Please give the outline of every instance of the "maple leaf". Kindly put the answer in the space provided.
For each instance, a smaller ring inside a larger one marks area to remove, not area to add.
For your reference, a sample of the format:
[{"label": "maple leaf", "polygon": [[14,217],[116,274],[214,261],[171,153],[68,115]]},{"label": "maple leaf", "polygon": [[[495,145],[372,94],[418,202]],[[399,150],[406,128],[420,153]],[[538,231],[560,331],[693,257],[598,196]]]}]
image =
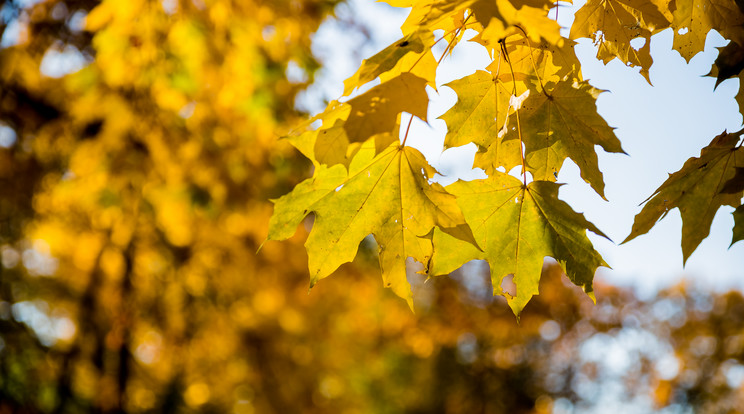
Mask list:
[{"label": "maple leaf", "polygon": [[[653,34],[669,26],[672,18],[659,11],[668,7],[659,7],[659,1],[643,0],[590,0],[576,12],[574,23],[571,28],[569,38],[574,39],[584,37],[593,39],[599,45],[597,58],[606,63],[617,57],[627,65],[641,67],[641,73],[650,83],[649,74],[649,69],[652,63],[650,52],[650,39]],[[639,49],[632,47],[631,41],[637,38],[645,38],[645,44]]]},{"label": "maple leaf", "polygon": [[536,42],[545,39],[554,44],[561,42],[560,27],[555,21],[547,17],[547,12],[554,4],[547,0],[450,0],[428,1],[404,1],[384,0],[389,4],[399,7],[413,7],[401,30],[405,33],[412,33],[422,30],[427,30],[431,31],[440,29],[447,33],[451,33],[460,28],[464,27],[465,21],[462,16],[466,9],[470,9],[481,36],[496,45],[497,40],[518,33],[525,34]]},{"label": "maple leaf", "polygon": [[[347,167],[361,146],[361,142],[350,142],[346,132],[345,121],[350,115],[352,107],[347,103],[332,101],[324,112],[302,123],[284,137],[316,166],[341,164]],[[398,123],[394,120],[392,130],[388,130],[387,124],[382,128],[383,132],[371,136],[375,143],[375,147],[379,153],[398,139]],[[315,129],[310,128],[316,121],[322,121],[321,127]],[[371,137],[363,137],[364,141]]]},{"label": "maple leaf", "polygon": [[432,33],[428,31],[418,31],[408,35],[389,46],[370,58],[363,61],[358,71],[344,82],[344,95],[348,95],[356,88],[379,77],[383,83],[392,78],[405,72],[409,72],[426,80],[428,85],[435,87],[436,62],[431,52],[431,46],[434,42]]},{"label": "maple leaf", "polygon": [[744,112],[744,49],[736,41],[732,41],[724,47],[719,48],[719,54],[714,63],[708,76],[716,77],[716,87],[725,80],[732,77],[739,77],[739,89],[735,98],[740,108],[740,112]]},{"label": "maple leaf", "polygon": [[[297,126],[284,137],[286,139],[315,165],[325,164],[329,165],[340,164],[348,165],[354,152],[357,148],[349,148],[349,141],[343,129],[343,122],[349,115],[351,107],[347,104],[336,101],[331,101],[325,111],[306,121]],[[313,129],[312,125],[318,121],[322,121],[321,127]]]},{"label": "maple leaf", "polygon": [[[343,104],[335,103],[315,119],[324,121],[317,130],[305,126],[289,140],[315,163],[317,176],[277,202],[278,218],[269,238],[279,238],[312,211],[317,219],[307,243],[313,284],[353,258],[360,240],[370,233],[378,240],[383,278],[398,294],[410,300],[410,291],[405,279],[405,257],[411,257],[429,266],[433,274],[451,270],[470,258],[489,259],[495,286],[504,275],[514,273],[519,292],[509,303],[517,315],[536,292],[543,257],[558,258],[574,282],[590,291],[595,268],[605,265],[586,238],[586,229],[604,235],[557,197],[556,175],[568,157],[579,167],[582,177],[603,199],[605,185],[598,163],[596,145],[608,152],[624,153],[620,142],[596,109],[596,98],[601,92],[583,81],[573,41],[560,37],[558,25],[546,15],[555,3],[548,0],[382,0],[396,7],[412,7],[402,29],[404,37],[363,62],[358,71],[345,82],[345,95],[378,78],[382,83]],[[735,41],[744,38],[744,14],[731,9],[732,0],[591,0],[577,12],[570,38],[589,37],[599,43],[598,57],[606,63],[615,58],[640,69],[648,81],[650,36],[669,26],[675,27],[675,45],[689,60],[712,27],[734,41],[724,49],[710,74],[720,81],[741,72],[741,54]],[[494,59],[485,69],[447,84],[459,97],[454,106],[441,117],[448,126],[445,148],[476,143],[475,166],[483,168],[490,178],[472,184],[454,183],[451,195],[440,186],[427,182],[434,172],[419,154],[396,145],[403,111],[425,120],[428,104],[426,86],[433,86],[439,62],[435,61],[430,47],[442,40],[449,42],[441,58],[447,57],[462,38],[465,27],[477,31],[472,40],[484,46]],[[722,203],[739,206],[744,180],[735,156],[720,175],[718,185],[705,184],[713,209],[690,219],[687,214],[686,180],[711,169],[706,160],[697,169],[685,167],[658,190],[637,217],[629,240],[647,230],[677,202],[687,220],[682,233],[695,232]],[[685,259],[705,235],[683,236]],[[418,202],[416,221],[427,223],[414,229],[410,223],[401,226],[406,214]],[[500,172],[522,166],[523,182]],[[432,205],[450,212],[448,221],[433,212]],[[720,142],[704,150],[705,158],[718,150]],[[642,38],[646,43],[636,50],[630,42]],[[705,197],[695,197],[689,207],[706,201]],[[474,237],[463,220],[479,229]],[[436,43],[431,31],[444,31]],[[740,237],[740,227],[735,227],[734,242]],[[696,34],[686,38],[682,27]],[[663,200],[681,193],[670,203]],[[456,206],[467,212],[463,219]],[[527,173],[535,180],[528,186]],[[744,91],[736,98],[744,103]],[[739,226],[741,212],[734,213]],[[362,179],[363,170],[372,181]],[[684,40],[693,46],[679,46]]]},{"label": "maple leaf", "polygon": [[[501,136],[494,139],[488,147],[480,147],[474,158],[473,167],[483,169],[486,174],[491,175],[495,172],[502,171],[510,171],[515,167],[522,165],[522,146],[519,140],[512,139],[508,140]],[[530,171],[529,165],[526,170]]]},{"label": "maple leaf", "polygon": [[506,123],[508,115],[513,112],[511,106],[512,98],[528,89],[526,81],[536,86],[548,81],[573,80],[580,79],[579,63],[573,51],[573,43],[567,42],[560,47],[544,42],[534,44],[520,34],[508,37],[504,42],[506,54],[490,64],[487,69],[492,73],[477,71],[473,74],[446,84],[459,95],[456,104],[440,118],[446,122],[448,131],[445,141],[445,147],[460,146],[472,142],[482,147],[488,147]]},{"label": "maple leaf", "polygon": [[513,87],[511,82],[503,82],[490,73],[483,71],[476,71],[475,73],[444,85],[453,89],[457,94],[458,100],[454,106],[441,117],[447,124],[448,132],[445,138],[445,148],[465,145],[472,142],[480,146],[487,146],[492,139],[505,124],[507,114],[509,110]]},{"label": "maple leaf", "polygon": [[500,286],[502,278],[512,273],[517,288],[515,296],[505,295],[512,310],[518,316],[531,297],[539,293],[538,288],[544,257],[552,257],[558,261],[574,284],[582,287],[592,297],[592,280],[598,266],[608,266],[593,247],[586,235],[586,229],[604,237],[603,233],[558,197],[559,184],[543,181],[533,181],[526,186],[519,180],[507,174],[497,172],[485,179],[467,182],[457,181],[446,188],[455,195],[465,217],[479,245],[484,247],[482,252],[440,232],[435,232],[434,247],[430,271],[434,275],[449,273],[468,261],[475,259],[486,259],[490,266],[494,294],[504,294]]},{"label": "maple leaf", "polygon": [[744,240],[744,205],[737,207],[733,213],[734,221],[733,235],[731,245],[741,240]]},{"label": "maple leaf", "polygon": [[297,148],[300,152],[312,161],[316,166],[321,164],[328,165],[342,164],[347,167],[360,145],[351,146],[345,131],[342,120],[336,120],[336,122],[331,128],[321,128],[304,132],[300,135],[288,136],[287,138],[291,144]]},{"label": "maple leaf", "polygon": [[425,88],[428,81],[408,72],[404,72],[386,82],[376,86],[365,93],[346,102],[351,106],[351,111],[343,127],[350,142],[363,142],[373,135],[390,132],[395,128],[399,113],[407,112],[426,121],[427,110],[429,100]]},{"label": "maple leaf", "polygon": [[421,30],[427,30],[432,31],[441,29],[446,33],[452,33],[463,25],[463,15],[465,11],[475,0],[427,0],[409,1],[383,0],[387,3],[398,7],[402,4],[408,4],[403,7],[412,7],[412,10],[401,28],[404,34],[411,33]]},{"label": "maple leaf", "polygon": [[305,245],[308,253],[312,285],[331,274],[342,264],[351,261],[356,255],[359,243],[369,234],[373,234],[379,245],[380,263],[385,286],[389,287],[397,294],[412,303],[411,291],[406,278],[406,258],[411,257],[424,264],[428,264],[432,250],[432,230],[436,227],[461,240],[476,244],[453,195],[449,194],[440,184],[428,182],[428,177],[436,173],[419,151],[412,148],[394,145],[376,156],[371,144],[366,144],[350,164],[348,176],[342,166],[318,169],[316,176],[299,184],[293,191],[275,201],[275,212],[271,219],[268,240],[281,240],[291,236],[299,223],[312,211],[315,215],[315,221]]},{"label": "maple leaf", "polygon": [[546,41],[533,42],[521,35],[507,37],[504,41],[506,55],[503,60],[508,59],[509,66],[505,61],[494,61],[488,68],[500,78],[505,80],[512,78],[511,71],[515,73],[514,78],[522,74],[526,75],[526,81],[530,81],[535,86],[567,80],[576,81],[582,81],[580,69],[581,64],[575,54],[574,48],[575,42],[565,39],[560,45],[552,44]]},{"label": "maple leaf", "polygon": [[723,47],[719,47],[719,53],[711,69],[711,71],[707,76],[716,77],[716,87],[726,79],[739,75],[744,68],[744,49],[737,43],[732,41]]},{"label": "maple leaf", "polygon": [[734,167],[734,176],[724,183],[719,193],[726,194],[737,194],[744,191],[744,167],[740,167],[736,166],[738,167]]},{"label": "maple leaf", "polygon": [[486,27],[481,32],[480,37],[485,43],[494,45],[501,39],[514,34],[522,34],[528,37],[533,41],[539,43],[543,38],[554,45],[562,41],[560,34],[560,26],[553,20],[548,18],[547,13],[553,5],[552,1],[544,0],[514,1],[510,0],[476,0],[470,7],[478,21]]},{"label": "maple leaf", "polygon": [[[620,143],[612,129],[596,111],[596,97],[602,92],[584,82],[575,84],[566,80],[553,85],[546,85],[547,92],[532,91],[522,104],[519,114],[521,121],[521,138],[525,146],[525,158],[530,172],[535,180],[554,180],[565,159],[570,157],[580,169],[582,178],[591,185],[598,194],[604,198],[604,185],[603,176],[598,166],[597,156],[594,146],[599,144],[606,152],[624,153]],[[503,140],[520,140],[520,130],[510,127]]]},{"label": "maple leaf", "polygon": [[698,53],[704,50],[705,40],[709,31],[715,28],[723,37],[744,45],[744,14],[740,10],[735,0],[675,0],[676,8],[673,12],[674,19],[672,26],[674,30],[673,48],[677,51],[688,61]]},{"label": "maple leaf", "polygon": [[733,180],[744,165],[744,149],[737,145],[744,130],[734,133],[724,133],[714,138],[710,144],[702,149],[700,157],[688,159],[680,170],[672,174],[649,198],[642,210],[635,218],[631,233],[623,243],[627,242],[640,235],[647,233],[656,222],[665,217],[671,209],[678,208],[682,218],[682,241],[683,261],[686,262],[702,240],[708,236],[713,218],[720,207],[724,205],[735,207],[740,206],[744,188],[736,187]]}]

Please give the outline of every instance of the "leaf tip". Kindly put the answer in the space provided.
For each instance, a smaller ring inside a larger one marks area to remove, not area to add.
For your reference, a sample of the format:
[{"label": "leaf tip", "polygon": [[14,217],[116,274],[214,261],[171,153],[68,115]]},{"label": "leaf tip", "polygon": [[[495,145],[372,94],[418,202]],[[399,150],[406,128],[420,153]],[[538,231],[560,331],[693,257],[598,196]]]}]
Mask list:
[{"label": "leaf tip", "polygon": [[310,294],[310,292],[312,289],[317,283],[318,279],[317,277],[312,277],[314,278],[311,278],[308,290],[308,294]]},{"label": "leaf tip", "polygon": [[415,315],[416,314],[415,310],[412,296],[409,296],[406,300],[407,303],[411,312]]},{"label": "leaf tip", "polygon": [[265,240],[260,244],[255,253],[257,255],[259,254],[264,244],[268,241],[269,241],[269,237],[267,236]]},{"label": "leaf tip", "polygon": [[588,291],[590,292],[585,292],[589,298],[593,301],[594,305],[597,303],[596,298],[593,291]]},{"label": "leaf tip", "polygon": [[683,248],[683,268],[685,268],[687,260],[688,260],[692,253],[687,251]]},{"label": "leaf tip", "polygon": [[619,245],[622,245],[630,241],[636,237],[632,233],[628,235]]}]

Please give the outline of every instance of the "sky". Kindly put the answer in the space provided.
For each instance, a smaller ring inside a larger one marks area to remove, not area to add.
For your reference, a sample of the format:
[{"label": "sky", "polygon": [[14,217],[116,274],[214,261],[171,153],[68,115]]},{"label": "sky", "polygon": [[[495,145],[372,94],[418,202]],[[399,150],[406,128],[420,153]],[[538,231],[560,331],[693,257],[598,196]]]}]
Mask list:
[{"label": "sky", "polygon": [[[733,227],[732,208],[723,206],[715,217],[709,237],[702,242],[683,268],[681,246],[681,220],[678,210],[673,210],[647,234],[620,245],[630,232],[634,217],[641,209],[640,204],[660,186],[669,174],[679,170],[688,158],[699,156],[701,149],[725,130],[732,132],[742,128],[742,119],[734,98],[738,88],[738,79],[726,80],[714,90],[715,78],[705,77],[725,40],[716,33],[709,33],[705,51],[695,56],[688,64],[672,47],[672,33],[669,29],[652,37],[651,48],[654,64],[650,70],[651,86],[638,72],[638,68],[629,68],[617,60],[604,65],[595,58],[596,49],[588,39],[580,41],[575,50],[582,64],[583,75],[594,87],[608,91],[598,97],[598,111],[615,131],[628,155],[606,154],[598,147],[600,168],[604,174],[608,202],[603,200],[580,178],[578,168],[568,160],[562,169],[557,181],[568,184],[561,187],[559,196],[608,235],[612,242],[589,233],[591,239],[612,269],[600,268],[594,279],[607,283],[634,287],[641,297],[653,295],[657,290],[684,281],[700,288],[715,290],[744,289],[744,241],[729,248]],[[357,69],[361,61],[401,37],[400,27],[407,14],[407,9],[398,9],[370,0],[354,0],[338,9],[338,20],[325,22],[314,38],[314,51],[325,64],[315,84],[299,101],[299,106],[312,112],[324,110],[323,99],[339,99],[343,89],[342,82]],[[429,123],[414,122],[407,143],[421,150],[432,165],[445,175],[440,181],[447,183],[457,179],[472,179],[484,177],[483,173],[472,169],[473,145],[441,151],[447,125],[437,118],[456,103],[456,94],[444,84],[484,68],[490,62],[484,48],[469,42],[461,42],[451,57],[444,60],[437,76],[437,91],[430,90]],[[352,17],[369,27],[370,42],[348,30],[343,21]],[[585,2],[578,0],[561,8],[559,24],[570,27],[574,12]],[[442,50],[435,50],[435,57],[441,56]]]}]

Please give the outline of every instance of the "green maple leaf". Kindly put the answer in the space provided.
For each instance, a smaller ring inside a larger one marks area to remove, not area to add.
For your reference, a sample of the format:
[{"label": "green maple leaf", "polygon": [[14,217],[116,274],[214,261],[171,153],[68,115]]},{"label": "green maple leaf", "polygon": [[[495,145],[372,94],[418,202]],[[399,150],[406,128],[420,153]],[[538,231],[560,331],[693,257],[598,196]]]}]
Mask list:
[{"label": "green maple leaf", "polygon": [[[347,104],[331,101],[325,111],[302,123],[292,130],[284,137],[316,166],[323,164],[328,165],[342,164],[347,166],[360,145],[351,146],[343,126],[345,120],[349,115],[351,107]],[[312,125],[318,121],[322,121],[322,125],[318,128],[313,129]]]},{"label": "green maple leaf", "polygon": [[406,278],[406,259],[410,257],[424,264],[428,264],[432,250],[432,232],[435,226],[460,239],[476,244],[454,197],[439,184],[427,182],[435,172],[418,150],[394,145],[376,156],[371,144],[366,144],[350,164],[348,176],[342,166],[318,169],[316,176],[300,184],[291,192],[275,201],[275,212],[271,219],[268,240],[281,240],[291,236],[299,223],[311,212],[315,214],[315,222],[306,243],[312,285],[334,272],[341,264],[352,261],[356,255],[359,244],[367,235],[373,234],[379,245],[380,261],[384,284],[412,304],[411,291]]},{"label": "green maple leaf", "polygon": [[569,79],[574,80],[580,79],[579,63],[573,51],[573,43],[567,42],[562,46],[557,46],[544,42],[534,44],[521,35],[510,35],[504,42],[507,55],[495,60],[487,69],[491,72],[477,71],[473,74],[446,84],[458,94],[458,102],[441,117],[447,123],[448,133],[445,139],[445,147],[461,146],[471,142],[486,148],[505,125],[507,117],[514,111],[509,105],[513,96],[521,94],[528,89],[528,83],[536,86],[546,82],[556,82]]},{"label": "green maple leaf", "polygon": [[[617,57],[628,66],[641,66],[641,74],[649,81],[649,69],[652,63],[650,52],[650,39],[653,34],[669,26],[671,22],[671,15],[666,15],[661,11],[667,8],[662,2],[649,0],[590,0],[576,13],[574,22],[571,28],[570,38],[575,39],[583,37],[594,39],[599,44],[597,58],[606,63]],[[646,43],[638,50],[631,46],[631,39],[644,38]]]},{"label": "green maple leaf", "polygon": [[[554,85],[545,85],[549,92],[543,93],[533,90],[524,101],[519,111],[522,140],[525,146],[525,156],[528,168],[535,180],[555,180],[555,176],[566,158],[571,158],[580,168],[581,176],[604,199],[604,186],[603,175],[599,169],[597,156],[594,146],[599,144],[606,152],[624,153],[620,143],[612,129],[596,111],[596,97],[602,92],[585,83],[575,84],[567,80]],[[520,140],[520,134],[515,123],[511,123],[504,140]]]},{"label": "green maple leaf", "polygon": [[434,249],[430,270],[431,274],[447,274],[472,259],[486,259],[490,265],[494,294],[504,294],[500,287],[501,280],[511,273],[517,288],[515,296],[505,295],[514,313],[518,316],[533,295],[539,294],[538,288],[544,257],[552,257],[559,262],[570,279],[592,296],[592,280],[598,266],[608,266],[593,247],[586,235],[587,229],[601,236],[607,237],[580,214],[573,211],[569,205],[558,199],[559,184],[543,181],[533,181],[526,186],[519,180],[507,174],[497,172],[489,178],[467,182],[457,181],[446,188],[455,195],[478,244],[484,248],[482,252],[440,232],[435,232]]},{"label": "green maple leaf", "polygon": [[682,241],[683,261],[686,262],[702,240],[708,236],[713,218],[720,207],[724,205],[735,207],[740,206],[744,189],[736,186],[736,178],[744,164],[744,149],[737,145],[743,131],[734,133],[724,133],[714,138],[708,146],[702,149],[700,157],[688,159],[680,170],[672,174],[654,193],[647,201],[642,210],[635,218],[631,233],[623,243],[648,232],[658,220],[662,219],[672,208],[678,208],[682,218]]},{"label": "green maple leaf", "polygon": [[530,84],[534,89],[545,82],[574,81],[581,79],[578,60],[573,51],[572,42],[566,42],[561,47],[544,42],[534,44],[521,35],[513,35],[504,40],[506,55],[493,62],[488,68],[491,72],[480,71],[445,85],[454,90],[458,96],[456,104],[440,118],[444,120],[449,128],[445,140],[445,147],[461,146],[472,142],[478,145],[481,150],[476,157],[475,165],[482,168],[488,172],[499,167],[505,167],[508,171],[511,167],[521,164],[521,155],[518,145],[502,139],[500,133],[505,132],[506,121],[510,116],[514,125],[513,114],[515,109],[512,105],[513,100],[529,89]]},{"label": "green maple leaf", "polygon": [[[428,96],[425,89],[427,81],[411,73],[406,72],[394,77],[345,103],[331,102],[325,111],[300,125],[287,136],[288,140],[316,165],[328,165],[341,164],[348,166],[362,143],[373,137],[378,151],[382,150],[397,140],[398,121],[400,113],[407,112],[426,120],[428,104]],[[311,124],[322,119],[321,128],[311,129]]]},{"label": "green maple leaf", "polygon": [[350,148],[350,144],[341,120],[336,120],[336,122],[331,128],[320,128],[316,130],[307,131],[298,136],[292,136],[288,137],[289,141],[305,156],[313,161],[316,165],[321,164],[328,165],[343,164],[347,167],[359,145]]},{"label": "green maple leaf", "polygon": [[458,94],[458,100],[454,106],[441,117],[447,124],[448,132],[445,138],[445,148],[465,145],[471,142],[484,147],[497,135],[499,130],[505,126],[506,118],[510,107],[509,103],[512,95],[513,86],[512,82],[503,82],[490,73],[483,71],[477,71],[473,74],[446,84]]},{"label": "green maple leaf", "polygon": [[502,137],[497,137],[487,148],[479,148],[479,150],[475,155],[473,166],[484,170],[486,174],[491,175],[499,171],[511,171],[514,167],[521,166],[522,162],[522,151],[520,142],[517,140],[506,140]]}]

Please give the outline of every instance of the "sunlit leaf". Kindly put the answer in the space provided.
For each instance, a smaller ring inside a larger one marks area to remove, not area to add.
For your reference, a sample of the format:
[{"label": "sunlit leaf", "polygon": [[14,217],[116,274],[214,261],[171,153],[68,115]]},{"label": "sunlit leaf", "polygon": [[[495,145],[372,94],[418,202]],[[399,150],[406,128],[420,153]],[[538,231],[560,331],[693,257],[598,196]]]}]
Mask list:
[{"label": "sunlit leaf", "polygon": [[512,121],[505,139],[523,140],[526,150],[526,161],[530,171],[536,180],[555,180],[555,175],[566,158],[571,158],[580,168],[582,177],[604,199],[604,185],[603,176],[598,165],[597,155],[594,146],[598,145],[608,152],[623,153],[620,142],[614,134],[613,130],[596,111],[596,99],[601,91],[593,88],[586,83],[574,84],[570,82],[560,82],[545,92],[531,91],[519,110],[521,132]]},{"label": "sunlit leaf", "polygon": [[674,3],[676,7],[673,11],[674,20],[672,26],[675,31],[674,35],[673,48],[678,51],[688,61],[698,53],[704,50],[706,36],[711,29],[716,30],[725,37],[740,44],[744,44],[744,16],[734,0],[678,0]]},{"label": "sunlit leaf", "polygon": [[427,116],[428,96],[425,90],[427,80],[407,72],[371,89],[365,93],[348,101],[351,108],[351,112],[343,127],[350,142],[362,142],[373,135],[391,132],[395,127],[398,116],[401,112],[407,112],[420,118],[425,121]]},{"label": "sunlit leaf", "polygon": [[[598,46],[598,52],[597,57],[606,63],[617,57],[625,64],[632,66],[640,66],[642,75],[649,81],[649,69],[652,63],[650,52],[651,35],[670,26],[671,16],[664,13],[666,4],[662,5],[660,1],[644,0],[589,0],[576,14],[574,23],[571,28],[570,38],[575,39],[583,37],[593,39]],[[635,39],[644,39],[643,47],[637,48],[630,43]]]},{"label": "sunlit leaf", "polygon": [[560,263],[571,280],[592,296],[592,281],[597,267],[607,265],[593,247],[586,235],[586,229],[606,238],[602,232],[558,198],[558,184],[542,181],[534,181],[526,186],[518,179],[507,174],[496,173],[487,179],[468,182],[459,181],[446,188],[456,197],[479,245],[485,247],[482,253],[464,243],[440,233],[435,233],[434,244],[434,254],[430,271],[434,274],[449,273],[468,261],[474,259],[486,259],[490,266],[494,294],[504,294],[500,286],[503,278],[511,273],[516,287],[516,296],[506,295],[512,309],[517,316],[533,296],[537,294],[544,257],[553,257]]},{"label": "sunlit leaf", "polygon": [[392,288],[395,293],[411,302],[411,292],[406,277],[406,258],[411,257],[423,264],[428,264],[431,254],[431,233],[435,226],[470,242],[475,243],[453,196],[447,193],[439,184],[427,182],[427,177],[435,173],[418,151],[409,147],[392,146],[374,158],[374,149],[369,146],[362,149],[350,166],[348,177],[341,179],[342,166],[321,171],[313,178],[302,183],[292,192],[277,200],[269,238],[273,240],[283,239],[291,235],[288,229],[296,226],[309,213],[315,213],[315,223],[306,244],[308,252],[312,284],[334,272],[340,265],[355,258],[360,241],[372,233],[380,246],[380,260],[385,286]]},{"label": "sunlit leaf", "polygon": [[671,209],[678,208],[682,218],[682,242],[683,260],[686,261],[703,239],[708,236],[713,218],[720,207],[724,205],[740,207],[744,189],[732,185],[731,192],[722,192],[726,183],[733,179],[744,165],[744,150],[738,145],[742,131],[733,133],[724,133],[714,138],[710,144],[702,149],[700,157],[688,159],[680,170],[672,174],[654,193],[647,201],[641,212],[636,216],[631,233],[623,243],[648,232],[658,220],[663,219]]}]

